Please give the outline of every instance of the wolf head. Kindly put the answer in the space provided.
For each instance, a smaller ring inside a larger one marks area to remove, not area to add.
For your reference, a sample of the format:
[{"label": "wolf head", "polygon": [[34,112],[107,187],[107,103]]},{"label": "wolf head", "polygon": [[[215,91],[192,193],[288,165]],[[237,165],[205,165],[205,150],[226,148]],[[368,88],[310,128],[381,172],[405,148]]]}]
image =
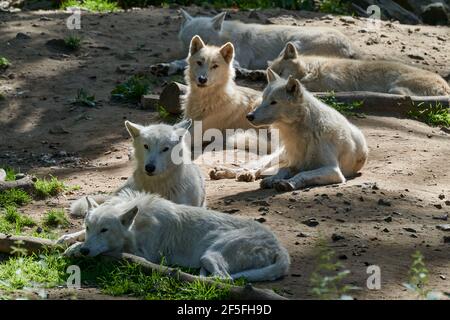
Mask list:
[{"label": "wolf head", "polygon": [[223,44],[220,39],[220,35],[222,30],[222,26],[227,12],[223,12],[213,17],[193,17],[181,8],[181,12],[184,19],[179,34],[179,38],[182,44],[184,52],[188,51],[191,40],[195,35],[200,35],[205,42],[211,45],[219,45]]},{"label": "wolf head", "polygon": [[186,80],[193,88],[215,88],[223,86],[229,83],[230,79],[233,79],[234,75],[233,61],[234,57],[234,46],[229,42],[220,47],[206,45],[199,36],[194,36],[191,41],[188,59],[188,67],[186,70]]},{"label": "wolf head", "polygon": [[269,68],[279,75],[283,78],[287,79],[291,75],[295,78],[302,80],[307,74],[307,70],[305,64],[301,60],[295,45],[291,42],[288,42],[283,50],[277,58],[269,63]]},{"label": "wolf head", "polygon": [[247,115],[247,119],[256,126],[268,125],[279,122],[290,123],[295,121],[304,114],[306,108],[303,108],[304,96],[307,93],[299,81],[290,76],[288,80],[283,79],[269,68],[267,71],[268,84],[264,90],[261,104],[252,112]]},{"label": "wolf head", "polygon": [[191,120],[185,120],[173,126],[163,124],[159,124],[147,126],[142,126],[125,120],[125,125],[129,133],[133,140],[134,154],[138,170],[149,176],[156,176],[171,172],[180,162],[174,157],[184,156],[184,153],[188,152],[185,142],[183,138],[188,131],[191,125]]},{"label": "wolf head", "polygon": [[85,241],[80,249],[80,253],[84,255],[93,257],[106,252],[115,253],[123,252],[128,236],[128,231],[138,212],[138,208],[134,207],[123,211],[112,205],[106,203],[100,206],[96,203],[94,199],[87,197],[88,207],[88,212],[85,219],[85,231],[86,229]]}]

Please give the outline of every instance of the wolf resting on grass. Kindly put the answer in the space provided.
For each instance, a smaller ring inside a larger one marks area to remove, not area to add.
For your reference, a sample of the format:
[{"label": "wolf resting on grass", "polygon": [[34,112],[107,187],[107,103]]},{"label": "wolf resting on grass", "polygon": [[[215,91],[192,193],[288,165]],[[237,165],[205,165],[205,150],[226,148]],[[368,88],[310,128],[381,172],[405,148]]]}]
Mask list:
[{"label": "wolf resting on grass", "polygon": [[124,191],[99,206],[93,199],[88,199],[89,211],[85,218],[86,232],[85,242],[75,244],[66,250],[66,255],[78,255],[95,256],[108,252],[117,253],[126,252],[140,256],[154,263],[160,263],[163,258],[166,264],[192,268],[200,268],[200,275],[234,279],[243,277],[251,281],[275,280],[285,275],[289,269],[290,260],[288,252],[279,242],[274,234],[259,223],[252,220],[246,220],[203,208],[175,204],[156,195],[142,193],[131,191]]},{"label": "wolf resting on grass", "polygon": [[[184,20],[179,33],[179,38],[183,48],[183,53],[187,54],[190,42],[193,36],[198,35],[208,44],[220,46],[228,42],[232,42],[236,49],[236,56],[235,67],[254,70],[267,69],[267,61],[275,59],[288,41],[294,42],[300,51],[307,54],[335,56],[349,58],[356,58],[358,54],[356,49],[348,38],[340,32],[332,28],[320,27],[303,27],[280,25],[247,24],[237,21],[225,21],[226,11],[212,17],[192,17],[186,11],[181,10]],[[186,66],[186,60],[178,60],[173,62],[154,65],[152,69],[154,73],[163,74],[174,74],[182,71]]]},{"label": "wolf resting on grass", "polygon": [[298,51],[294,43],[289,42],[276,60],[270,62],[270,68],[284,78],[288,78],[291,75],[300,80],[303,85],[310,91],[370,91],[404,95],[427,96],[450,95],[450,87],[447,82],[435,73],[396,62],[390,61],[368,61],[303,55],[302,50]]},{"label": "wolf resting on grass", "polygon": [[321,185],[341,183],[345,182],[346,178],[355,176],[366,162],[368,155],[368,150],[364,136],[361,131],[337,111],[323,103],[306,90],[298,80],[291,77],[287,80],[283,79],[268,68],[268,84],[263,93],[263,100],[260,106],[253,112],[248,115],[248,119],[255,125],[271,125],[279,131],[281,141],[285,149],[284,159],[286,166],[279,169],[278,174],[262,179],[261,188],[274,188],[280,191],[286,191],[298,189],[313,185]]},{"label": "wolf resting on grass", "polygon": [[[173,126],[162,124],[143,126],[126,121],[125,125],[133,140],[135,162],[136,166],[132,175],[122,187],[117,190],[114,194],[127,189],[158,194],[163,197],[176,203],[194,206],[205,206],[205,196],[204,179],[199,167],[195,164],[182,162],[175,164],[172,158],[172,151],[178,146],[180,155],[184,152],[188,152],[184,137],[191,124],[191,120],[186,120]],[[71,215],[81,217],[86,214],[88,207],[87,197],[83,197],[72,204],[71,209]],[[61,237],[58,242],[72,242],[84,239],[84,230]],[[100,195],[93,198],[100,203],[107,200],[108,196]]]}]

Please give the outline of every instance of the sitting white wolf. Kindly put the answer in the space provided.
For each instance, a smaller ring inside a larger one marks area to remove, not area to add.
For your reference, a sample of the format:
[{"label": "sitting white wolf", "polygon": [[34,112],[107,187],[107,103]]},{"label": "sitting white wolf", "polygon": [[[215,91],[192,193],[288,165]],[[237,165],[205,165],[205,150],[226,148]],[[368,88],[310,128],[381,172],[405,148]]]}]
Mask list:
[{"label": "sitting white wolf", "polygon": [[[162,124],[143,126],[126,121],[125,125],[133,141],[135,164],[135,169],[131,177],[129,177],[126,183],[115,192],[116,193],[125,188],[130,188],[134,190],[155,193],[176,203],[185,204],[195,206],[204,206],[205,202],[205,197],[204,180],[199,167],[192,163],[174,163],[172,156],[172,152],[174,148],[179,147],[180,155],[184,152],[189,152],[185,142],[184,137],[191,125],[191,120],[186,120],[173,126]],[[86,198],[81,198],[72,204],[71,209],[71,215],[76,216],[84,216],[87,209],[87,203]],[[94,198],[98,202],[103,202],[107,197],[101,195]]]},{"label": "sitting white wolf", "polygon": [[160,263],[163,258],[168,264],[192,268],[200,268],[200,275],[234,279],[243,277],[251,281],[274,280],[283,276],[287,273],[290,263],[289,253],[279,242],[274,234],[259,223],[252,220],[246,220],[203,208],[175,204],[156,195],[127,191],[123,191],[98,207],[93,199],[89,199],[90,207],[85,219],[86,235],[84,243],[77,243],[66,250],[66,255],[77,255],[96,256],[103,253],[118,253],[125,252],[137,255],[155,263]]},{"label": "sitting white wolf", "polygon": [[274,188],[280,191],[285,191],[297,189],[312,185],[325,185],[345,182],[347,177],[354,177],[366,162],[368,155],[368,150],[364,136],[361,131],[337,111],[319,100],[306,90],[298,80],[291,77],[287,80],[283,79],[269,68],[267,72],[269,83],[263,93],[263,100],[260,106],[246,117],[255,125],[266,125],[271,124],[273,128],[278,129],[285,153],[282,157],[287,165],[281,168],[276,175],[265,178],[261,181],[261,188]]},{"label": "sitting white wolf", "polygon": [[[225,21],[226,11],[212,17],[192,17],[186,11],[181,10],[185,20],[180,29],[179,36],[183,49],[183,54],[187,54],[192,36],[199,35],[207,44],[219,46],[231,41],[236,49],[235,67],[254,70],[267,68],[267,62],[276,58],[288,41],[294,42],[300,51],[307,54],[334,56],[350,58],[355,58],[359,55],[357,50],[346,36],[333,28],[319,27],[304,27],[280,25],[245,24],[239,21]],[[170,63],[163,63],[152,66],[153,73],[161,74],[174,74],[182,71],[187,65],[185,60],[177,60]]]}]

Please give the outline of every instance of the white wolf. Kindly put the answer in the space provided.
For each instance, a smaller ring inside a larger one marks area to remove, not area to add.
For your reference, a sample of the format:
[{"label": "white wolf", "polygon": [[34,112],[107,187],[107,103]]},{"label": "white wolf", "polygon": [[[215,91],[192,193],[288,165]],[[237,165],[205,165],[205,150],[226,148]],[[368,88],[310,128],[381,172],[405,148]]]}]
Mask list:
[{"label": "white wolf", "polygon": [[[247,24],[237,21],[225,21],[226,11],[212,17],[193,17],[185,11],[181,10],[184,20],[179,33],[179,37],[185,54],[188,52],[189,44],[193,36],[198,35],[202,37],[207,44],[220,46],[227,42],[232,42],[236,49],[236,62],[235,66],[247,69],[267,69],[267,61],[275,59],[289,40],[294,42],[300,51],[306,54],[327,55],[351,58],[356,58],[360,54],[347,37],[335,29],[323,27],[303,27],[280,25]],[[152,68],[154,73],[173,74],[181,71],[186,67],[186,63],[183,59],[172,62],[154,65]]]},{"label": "white wolf", "polygon": [[[183,139],[191,124],[191,120],[185,120],[173,126],[162,124],[143,126],[126,121],[125,125],[133,140],[135,164],[135,170],[124,185],[115,192],[115,195],[122,190],[129,189],[157,194],[176,203],[194,206],[205,206],[205,194],[204,179],[199,167],[190,161],[186,163],[182,159],[189,151]],[[87,198],[83,197],[71,204],[71,215],[80,217],[86,214],[88,206]],[[69,243],[84,238],[84,230],[78,232],[62,236],[58,241]],[[108,196],[100,195],[93,198],[100,203],[106,201]],[[175,157],[180,161],[174,162]]]},{"label": "white wolf", "polygon": [[[184,137],[191,125],[191,120],[185,120],[173,126],[162,124],[143,126],[127,121],[125,123],[126,128],[133,140],[135,167],[133,174],[128,179],[126,183],[115,192],[116,193],[123,189],[130,188],[134,190],[156,193],[176,203],[185,204],[195,206],[204,206],[205,200],[204,180],[201,172],[197,165],[190,163],[174,163],[172,156],[172,152],[179,152],[180,158],[185,152],[189,152],[185,143]],[[84,216],[86,212],[87,206],[86,198],[82,198],[72,204],[70,213],[74,216]],[[105,196],[99,196],[94,199],[100,203],[105,200]]]},{"label": "white wolf", "polygon": [[185,71],[185,79],[188,86],[188,91],[183,102],[184,117],[196,121],[202,121],[202,126],[203,132],[209,129],[216,129],[224,133],[226,129],[244,129],[255,128],[246,118],[247,113],[253,110],[255,106],[260,104],[262,93],[249,88],[236,85],[234,81],[234,68],[232,64],[234,56],[234,45],[228,42],[221,47],[206,45],[199,36],[194,36],[192,39],[187,60],[188,62],[188,67]]},{"label": "white wolf", "polygon": [[383,92],[395,94],[426,96],[443,95],[450,95],[450,87],[445,80],[435,73],[396,62],[390,61],[368,61],[303,55],[302,51],[298,51],[294,43],[288,43],[277,59],[270,63],[270,68],[284,78],[288,78],[291,75],[299,80],[309,91],[366,91]]},{"label": "white wolf", "polygon": [[93,200],[89,200],[91,207],[85,219],[86,231],[85,242],[75,244],[66,250],[66,255],[77,255],[96,256],[103,253],[117,253],[126,252],[140,256],[154,263],[160,263],[163,258],[168,264],[192,268],[200,268],[200,274],[234,279],[243,277],[251,281],[274,280],[283,276],[287,273],[290,263],[289,253],[279,242],[274,234],[259,223],[252,220],[246,220],[203,208],[175,204],[156,195],[129,191],[120,193],[99,206]]},{"label": "white wolf", "polygon": [[297,189],[312,185],[322,185],[346,182],[346,177],[353,177],[365,165],[368,155],[368,150],[364,136],[360,130],[352,124],[342,115],[316,98],[302,86],[298,80],[291,77],[285,80],[268,68],[268,84],[263,93],[263,100],[260,106],[253,112],[248,115],[249,121],[256,125],[266,125],[270,124],[279,131],[281,142],[284,146],[285,150],[283,157],[287,165],[281,168],[276,175],[265,178],[261,181],[261,188],[274,188],[280,191],[285,191]]}]

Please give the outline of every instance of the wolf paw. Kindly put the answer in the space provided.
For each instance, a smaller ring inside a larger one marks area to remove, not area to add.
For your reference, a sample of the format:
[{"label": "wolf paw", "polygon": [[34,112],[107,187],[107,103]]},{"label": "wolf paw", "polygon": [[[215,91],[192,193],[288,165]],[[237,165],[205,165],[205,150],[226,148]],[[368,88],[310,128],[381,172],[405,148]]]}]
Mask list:
[{"label": "wolf paw", "polygon": [[160,64],[155,64],[151,66],[150,67],[150,71],[153,75],[158,76],[168,76],[169,74],[170,64],[168,63],[158,63]]},{"label": "wolf paw", "polygon": [[82,248],[83,244],[82,242],[77,242],[69,247],[64,251],[63,256],[70,257],[78,257],[82,256],[80,249]]},{"label": "wolf paw", "polygon": [[236,172],[230,169],[223,167],[216,167],[212,169],[208,173],[211,180],[230,179],[232,179],[236,177]]},{"label": "wolf paw", "polygon": [[56,244],[61,245],[70,245],[74,244],[77,240],[77,237],[72,236],[71,234],[67,234],[62,236],[56,240]]},{"label": "wolf paw", "polygon": [[269,189],[273,188],[273,187],[275,180],[270,177],[269,177],[261,180],[260,184],[260,188],[265,189]]},{"label": "wolf paw", "polygon": [[252,182],[256,180],[256,176],[255,176],[254,172],[248,171],[243,171],[236,174],[236,181],[245,182]]},{"label": "wolf paw", "polygon": [[273,187],[278,191],[281,192],[285,192],[295,190],[295,186],[290,182],[287,180],[280,180],[273,183]]}]

